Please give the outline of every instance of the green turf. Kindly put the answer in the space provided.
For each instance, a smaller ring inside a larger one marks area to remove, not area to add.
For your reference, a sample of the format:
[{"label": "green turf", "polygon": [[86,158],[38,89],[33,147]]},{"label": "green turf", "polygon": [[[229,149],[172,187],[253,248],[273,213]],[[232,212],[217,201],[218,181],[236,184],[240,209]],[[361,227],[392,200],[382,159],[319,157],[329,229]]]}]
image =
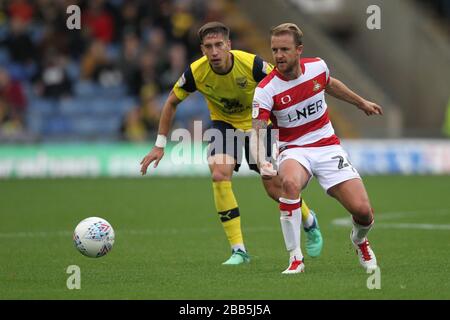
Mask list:
[{"label": "green turf", "polygon": [[[425,177],[366,177],[365,182],[377,214],[379,227],[373,228],[370,238],[381,268],[381,290],[370,290],[365,286],[368,276],[360,266],[349,241],[349,227],[334,226],[331,220],[347,216],[337,202],[324,194],[314,181],[304,195],[309,205],[317,211],[325,241],[323,255],[318,259],[305,258],[306,274],[289,276],[279,274],[288,264],[280,229],[277,205],[267,198],[257,178],[234,179],[234,190],[240,206],[244,235],[253,262],[244,266],[221,266],[230,254],[225,236],[214,209],[210,180],[205,178],[80,179],[48,180],[20,180],[0,181],[0,299],[420,299],[450,299],[450,279],[448,275],[450,260],[450,177]],[[100,216],[110,221],[116,232],[116,242],[111,253],[100,259],[87,258],[77,252],[72,243],[71,232],[79,221],[89,216]],[[78,265],[81,269],[81,290],[67,290],[66,283],[68,276],[66,270],[69,265]],[[446,225],[448,229],[434,230],[413,229],[416,224]],[[391,228],[400,223],[403,228]]]}]

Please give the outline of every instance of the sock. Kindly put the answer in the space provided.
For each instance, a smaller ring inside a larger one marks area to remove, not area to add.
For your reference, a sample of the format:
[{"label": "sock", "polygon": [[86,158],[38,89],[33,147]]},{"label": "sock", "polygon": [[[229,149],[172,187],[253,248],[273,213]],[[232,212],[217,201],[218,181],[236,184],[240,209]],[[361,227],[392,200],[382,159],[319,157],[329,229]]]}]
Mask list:
[{"label": "sock", "polygon": [[299,247],[295,249],[290,251],[290,257],[289,261],[291,264],[294,260],[298,260],[303,261],[303,257],[300,246]]},{"label": "sock", "polygon": [[303,199],[301,207],[302,219],[303,226],[305,231],[309,231],[311,227],[315,227],[315,221],[313,216],[310,212],[309,208],[304,200]]},{"label": "sock", "polygon": [[293,200],[289,199],[281,198],[279,200],[280,218],[281,226],[286,248],[289,252],[291,257],[297,255],[299,260],[303,260],[303,255],[301,254],[300,243],[301,214],[301,199],[297,199]]},{"label": "sock", "polygon": [[364,242],[368,233],[372,227],[373,223],[373,219],[372,222],[368,225],[364,226],[359,224],[355,222],[353,218],[352,219],[353,224],[352,233],[352,240],[355,244],[359,244],[363,242]]},{"label": "sock", "polygon": [[246,253],[241,228],[241,223],[239,209],[231,187],[231,181],[220,181],[218,182],[213,182],[213,190],[216,209],[219,215],[225,232],[232,250],[240,249]]},{"label": "sock", "polygon": [[230,246],[232,247],[232,251],[234,252],[240,250],[244,252],[246,252],[246,250],[243,244],[238,244]]}]

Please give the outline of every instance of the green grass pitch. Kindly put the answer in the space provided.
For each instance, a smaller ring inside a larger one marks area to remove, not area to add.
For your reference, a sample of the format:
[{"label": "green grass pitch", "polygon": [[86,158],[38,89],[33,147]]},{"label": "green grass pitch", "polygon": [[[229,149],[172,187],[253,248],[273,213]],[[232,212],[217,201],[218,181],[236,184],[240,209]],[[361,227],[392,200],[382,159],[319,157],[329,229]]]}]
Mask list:
[{"label": "green grass pitch", "polygon": [[[42,180],[0,180],[0,299],[303,299],[450,299],[450,279],[448,275],[450,260],[450,177],[417,176],[413,177],[383,176],[379,177],[365,177],[365,182],[376,213],[376,225],[369,237],[379,262],[381,273],[381,290],[369,290],[366,285],[369,275],[360,266],[349,240],[350,227],[336,225],[335,220],[348,217],[344,209],[333,199],[325,194],[315,181],[311,184],[303,195],[309,205],[317,212],[324,239],[324,250],[319,258],[305,258],[306,273],[288,276],[280,274],[287,265],[288,254],[285,250],[281,232],[277,205],[266,196],[258,178],[235,178],[233,186],[241,211],[244,238],[252,260],[250,264],[241,266],[221,266],[231,252],[214,208],[210,179],[204,178],[78,179]],[[97,259],[87,258],[78,253],[72,244],[72,231],[79,221],[90,216],[99,216],[108,220],[116,231],[116,241],[113,249],[107,256]],[[78,265],[81,270],[81,290],[69,290],[66,286],[68,265]]]}]

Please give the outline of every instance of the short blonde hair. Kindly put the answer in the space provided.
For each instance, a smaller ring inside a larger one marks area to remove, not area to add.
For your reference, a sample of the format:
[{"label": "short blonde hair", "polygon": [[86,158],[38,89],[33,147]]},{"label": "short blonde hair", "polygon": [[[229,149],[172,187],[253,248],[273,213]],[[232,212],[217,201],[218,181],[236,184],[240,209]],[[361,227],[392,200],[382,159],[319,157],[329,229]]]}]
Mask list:
[{"label": "short blonde hair", "polygon": [[283,34],[290,34],[293,36],[295,43],[297,46],[302,45],[303,32],[301,30],[296,24],[292,23],[284,23],[272,28],[270,31],[270,35],[273,36],[277,36]]}]

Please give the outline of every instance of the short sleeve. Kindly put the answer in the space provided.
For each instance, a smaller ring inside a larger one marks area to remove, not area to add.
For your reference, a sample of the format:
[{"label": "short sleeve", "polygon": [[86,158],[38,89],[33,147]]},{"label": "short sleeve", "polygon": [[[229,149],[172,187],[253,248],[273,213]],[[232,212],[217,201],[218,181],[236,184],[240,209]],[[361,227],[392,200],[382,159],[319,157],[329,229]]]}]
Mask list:
[{"label": "short sleeve", "polygon": [[263,79],[272,71],[273,67],[271,64],[265,61],[260,57],[256,55],[254,60],[253,67],[253,77],[256,82],[259,82]]},{"label": "short sleeve", "polygon": [[252,106],[252,119],[267,120],[270,118],[270,114],[273,106],[273,100],[268,92],[262,88],[258,87],[255,89],[255,93]]},{"label": "short sleeve", "polygon": [[176,95],[178,99],[182,100],[186,99],[189,95],[197,90],[191,67],[189,66],[181,76],[176,83],[173,88],[173,91],[175,95]]},{"label": "short sleeve", "polygon": [[326,82],[327,86],[330,80],[330,72],[328,67],[326,63],[323,59],[321,59],[323,63],[325,69],[326,75]]}]

